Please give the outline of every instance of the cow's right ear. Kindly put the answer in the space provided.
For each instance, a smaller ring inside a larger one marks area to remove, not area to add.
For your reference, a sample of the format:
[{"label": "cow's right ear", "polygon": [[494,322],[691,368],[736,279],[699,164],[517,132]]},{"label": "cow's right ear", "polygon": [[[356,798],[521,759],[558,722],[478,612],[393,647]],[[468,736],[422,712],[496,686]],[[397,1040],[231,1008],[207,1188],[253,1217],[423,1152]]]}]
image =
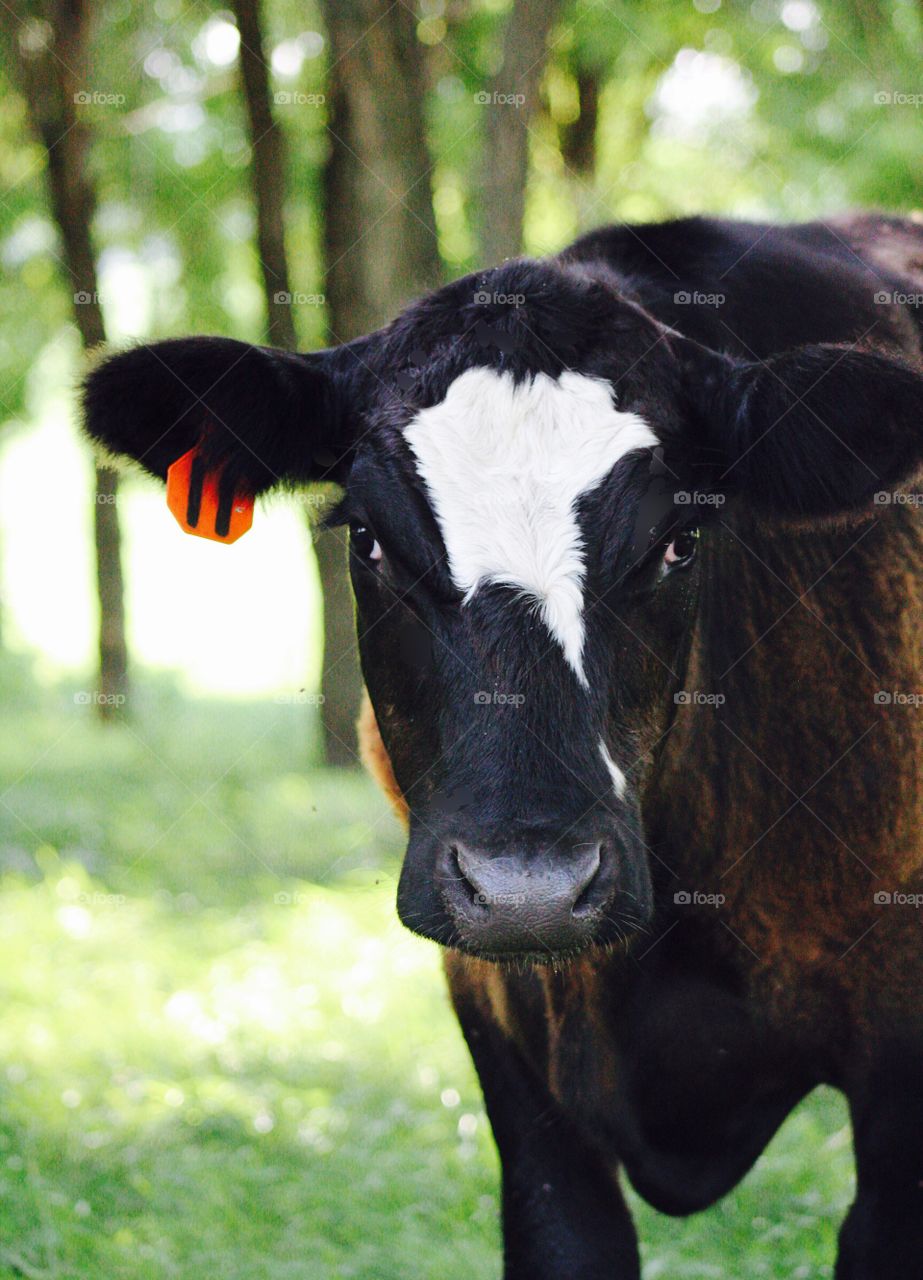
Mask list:
[{"label": "cow's right ear", "polygon": [[335,352],[298,354],[218,337],[173,339],[135,347],[102,360],[86,377],[83,387],[84,430],[110,454],[129,457],[163,480],[168,467],[186,452],[197,447],[205,470],[221,477],[222,488],[253,497],[281,484],[304,484],[327,480],[343,482],[349,466],[351,449],[343,424],[347,422],[345,380],[337,372]]}]

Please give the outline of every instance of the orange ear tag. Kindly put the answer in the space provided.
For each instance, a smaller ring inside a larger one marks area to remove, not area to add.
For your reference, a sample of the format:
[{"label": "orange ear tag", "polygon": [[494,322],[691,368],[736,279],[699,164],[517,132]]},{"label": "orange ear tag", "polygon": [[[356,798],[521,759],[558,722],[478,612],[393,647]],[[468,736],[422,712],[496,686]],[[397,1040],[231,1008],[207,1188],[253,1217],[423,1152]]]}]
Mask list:
[{"label": "orange ear tag", "polygon": [[214,472],[206,472],[199,456],[197,448],[193,448],[171,464],[167,471],[167,505],[181,527],[187,533],[224,543],[233,543],[252,527],[254,501],[251,496],[235,495],[232,500],[221,501],[219,490],[219,475]]}]

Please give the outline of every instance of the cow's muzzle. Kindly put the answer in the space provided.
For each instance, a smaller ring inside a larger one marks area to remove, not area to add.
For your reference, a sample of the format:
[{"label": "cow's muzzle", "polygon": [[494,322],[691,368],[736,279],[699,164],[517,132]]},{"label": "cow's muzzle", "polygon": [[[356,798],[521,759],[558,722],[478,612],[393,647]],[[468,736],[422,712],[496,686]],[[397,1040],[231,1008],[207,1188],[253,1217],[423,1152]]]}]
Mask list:
[{"label": "cow's muzzle", "polygon": [[[650,891],[646,865],[638,850],[629,850],[618,832],[594,830],[581,833],[581,838],[535,839],[497,846],[481,844],[459,835],[424,836],[411,843],[398,897],[398,908],[403,922],[420,934],[485,958],[526,957],[535,961],[549,961],[584,950],[589,945],[625,935],[648,921],[650,910]],[[423,910],[420,895],[413,891],[421,861],[428,863],[427,905]]]}]

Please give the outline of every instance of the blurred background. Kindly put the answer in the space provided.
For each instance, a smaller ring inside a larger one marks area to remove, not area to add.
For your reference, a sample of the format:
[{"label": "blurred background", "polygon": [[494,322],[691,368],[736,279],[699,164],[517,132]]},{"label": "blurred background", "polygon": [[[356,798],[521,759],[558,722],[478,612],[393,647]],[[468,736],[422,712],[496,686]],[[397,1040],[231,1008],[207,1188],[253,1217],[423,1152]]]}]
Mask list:
[{"label": "blurred background", "polygon": [[[402,838],[384,803],[356,767],[353,725],[359,693],[342,541],[313,529],[327,494],[264,503],[244,541],[226,548],[182,535],[155,483],[96,464],[75,429],[75,384],[95,346],[202,331],[303,349],[338,342],[381,324],[423,289],[516,252],[549,253],[592,225],[700,212],[801,221],[854,207],[923,208],[923,3],[919,0],[604,0],[237,0],[226,7],[203,0],[4,0],[0,15],[0,1278],[220,1277],[224,1280],[499,1276],[497,1166],[476,1083],[442,990],[437,949],[402,932],[393,909]],[[823,1091],[801,1107],[736,1194],[706,1215],[676,1223],[640,1210],[646,1280],[664,1277],[827,1277],[838,1220],[851,1196],[849,1137],[843,1105]]]}]

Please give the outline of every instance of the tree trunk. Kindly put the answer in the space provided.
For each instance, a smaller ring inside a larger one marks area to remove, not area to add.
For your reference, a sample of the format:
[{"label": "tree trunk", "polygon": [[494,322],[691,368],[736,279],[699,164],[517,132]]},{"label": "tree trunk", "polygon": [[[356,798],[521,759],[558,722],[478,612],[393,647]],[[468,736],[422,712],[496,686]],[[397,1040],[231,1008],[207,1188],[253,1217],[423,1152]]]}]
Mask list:
[{"label": "tree trunk", "polygon": [[[325,0],[324,9],[330,44],[331,64],[327,88],[330,148],[323,176],[325,283],[330,340],[336,344],[379,327],[411,300],[438,284],[441,276],[423,111],[425,95],[424,66],[413,13],[402,3],[384,10],[379,0]],[[352,597],[344,578],[346,550],[342,530],[318,532],[315,543],[325,600],[325,649],[322,685],[328,758],[337,763],[355,761],[355,724],[362,688],[357,655]]]},{"label": "tree trunk", "polygon": [[[247,112],[251,151],[250,177],[257,220],[257,237],[266,306],[268,341],[288,349],[297,349],[284,232],[284,208],[286,163],[284,137],[273,116],[271,91],[265,54],[259,0],[231,0],[241,40],[241,75]],[[361,678],[358,667],[351,594],[342,531],[324,532],[310,522],[322,592],[324,623],[321,692],[323,699],[321,714],[325,762],[334,766],[351,766],[357,762],[355,725],[361,696]]]},{"label": "tree trunk", "polygon": [[422,50],[412,7],[401,3],[386,7],[377,0],[326,0],[323,6],[330,42],[329,102],[331,107],[329,128],[330,153],[325,175],[327,286],[331,335],[338,343],[380,326],[413,299],[440,283],[441,267],[432,198],[431,161],[427,145],[424,112],[426,88]]},{"label": "tree trunk", "polygon": [[324,645],[321,686],[323,698],[325,748],[327,764],[343,767],[354,766],[357,762],[356,724],[362,692],[362,678],[359,670],[353,599],[347,564],[348,545],[345,530],[338,528],[315,532],[314,548],[324,593]]},{"label": "tree trunk", "polygon": [[251,147],[250,177],[257,216],[257,240],[267,311],[267,332],[269,343],[289,350],[297,349],[284,232],[284,208],[286,163],[284,138],[273,116],[271,92],[262,34],[262,23],[259,0],[232,0],[231,4],[241,39],[240,60]]},{"label": "tree trunk", "polygon": [[[317,528],[314,544],[325,603],[322,684],[326,755],[331,764],[348,765],[356,762],[355,724],[361,700],[362,684],[355,633],[354,610],[348,576],[348,547],[342,530]],[[329,341],[336,343],[375,328],[379,323],[365,285],[363,255],[354,248],[361,239],[361,223],[351,185],[356,160],[347,145],[332,136],[323,175],[323,239]],[[353,137],[349,124],[349,101],[334,70],[328,85],[328,107],[338,127]]]},{"label": "tree trunk", "polygon": [[94,530],[97,576],[97,587],[100,611],[99,637],[100,690],[99,711],[104,719],[113,717],[127,698],[127,653],[125,633],[124,590],[121,557],[121,534],[118,510],[118,474],[113,469],[97,465],[95,469],[95,497]]},{"label": "tree trunk", "polygon": [[481,218],[480,238],[487,265],[494,265],[521,252],[529,151],[529,127],[537,112],[539,90],[548,55],[548,37],[562,6],[560,0],[515,0],[504,33],[502,62],[488,89],[481,96],[487,117],[480,204]]},{"label": "tree trunk", "polygon": [[[87,12],[83,0],[53,0],[19,6],[28,21],[21,23],[9,9],[0,21],[14,24],[12,33],[18,39],[24,91],[32,125],[45,147],[50,205],[61,238],[63,253],[61,259],[72,294],[74,318],[85,350],[106,341],[91,234],[96,195],[86,169],[91,135],[76,111],[76,96],[85,86]],[[97,466],[94,521],[99,608],[99,685],[95,702],[101,719],[113,719],[124,707],[128,686],[117,474],[109,468]]]},{"label": "tree trunk", "polygon": [[362,241],[363,219],[359,212],[356,193],[357,171],[361,166],[355,151],[356,138],[351,118],[351,104],[339,67],[334,67],[328,75],[329,149],[323,173],[323,244],[329,340],[334,343],[344,342],[379,327],[382,319],[376,299],[369,293],[366,264],[366,251]]},{"label": "tree trunk", "polygon": [[598,123],[601,85],[601,71],[597,68],[579,68],[575,74],[578,92],[579,112],[578,118],[562,130],[561,143],[562,155],[567,167],[581,176],[592,177],[596,167],[596,135]]}]

